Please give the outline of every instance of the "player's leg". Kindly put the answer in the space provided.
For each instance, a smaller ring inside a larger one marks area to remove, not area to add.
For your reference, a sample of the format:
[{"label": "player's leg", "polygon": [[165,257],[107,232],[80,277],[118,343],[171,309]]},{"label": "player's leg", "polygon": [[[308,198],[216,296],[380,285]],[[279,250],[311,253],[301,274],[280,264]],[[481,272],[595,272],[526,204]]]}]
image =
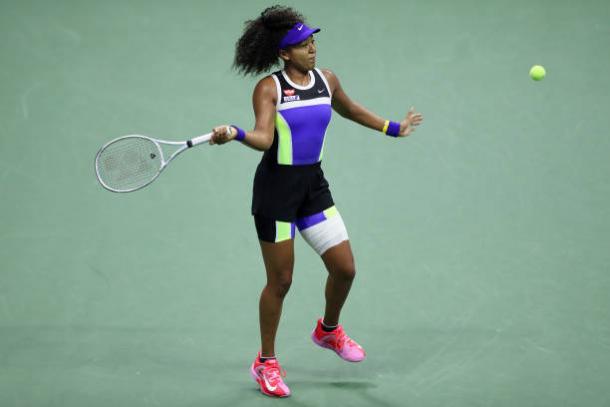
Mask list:
[{"label": "player's leg", "polygon": [[275,338],[281,314],[283,301],[291,285],[294,260],[294,223],[280,222],[265,218],[254,216],[267,276],[267,282],[261,293],[259,305],[259,315],[261,339],[261,350],[257,355],[251,366],[251,374],[253,378],[259,385],[262,393],[274,397],[288,397],[291,393],[289,387],[283,382],[280,365],[275,357]]},{"label": "player's leg", "polygon": [[267,282],[261,293],[259,305],[259,314],[261,337],[261,353],[262,357],[275,356],[275,339],[282,309],[283,301],[291,285],[294,261],[294,240],[290,239],[285,241],[277,243],[272,243],[260,241],[261,249],[265,265],[267,277]]},{"label": "player's leg", "polygon": [[325,291],[326,303],[324,318],[318,320],[316,327],[312,333],[312,340],[318,345],[332,350],[345,360],[352,362],[363,361],[366,355],[362,347],[345,334],[342,327],[339,323],[339,316],[349,292],[356,273],[353,256],[349,242],[347,232],[341,216],[334,206],[323,211],[312,215],[297,219],[297,224],[302,235],[307,242],[321,257],[328,272],[327,282]]},{"label": "player's leg", "polygon": [[349,242],[349,238],[342,218],[334,204],[328,183],[321,168],[316,168],[312,173],[310,179],[310,187],[306,200],[297,213],[297,226],[300,232],[308,243],[322,258],[328,271],[328,275],[325,293],[326,301],[325,322],[337,326],[341,309],[349,292],[355,273],[354,261]]},{"label": "player's leg", "polygon": [[259,315],[261,339],[261,357],[270,357],[275,355],[275,338],[282,310],[283,301],[291,286],[294,262],[294,223],[284,222],[279,222],[258,216],[255,219],[262,254],[266,271],[267,282],[261,293],[259,305]]},{"label": "player's leg", "polygon": [[350,290],[356,272],[348,235],[341,216],[336,207],[332,206],[318,213],[298,218],[296,223],[301,234],[307,242],[321,257],[328,272],[325,294],[326,300],[326,306],[324,322],[329,325],[337,325],[340,312]]},{"label": "player's leg", "polygon": [[328,272],[325,293],[326,304],[323,322],[328,326],[337,326],[339,322],[339,318],[341,310],[346,300],[356,273],[354,260],[349,240],[345,240],[325,251],[321,256]]}]

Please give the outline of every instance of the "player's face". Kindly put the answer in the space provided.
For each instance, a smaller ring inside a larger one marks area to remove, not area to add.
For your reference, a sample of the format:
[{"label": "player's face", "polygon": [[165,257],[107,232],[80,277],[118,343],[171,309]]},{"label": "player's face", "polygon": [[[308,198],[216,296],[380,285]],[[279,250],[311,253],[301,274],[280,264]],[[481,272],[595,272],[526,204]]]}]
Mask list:
[{"label": "player's face", "polygon": [[288,59],[295,67],[301,70],[306,71],[312,70],[315,66],[316,60],[316,47],[313,35],[302,42],[291,47],[286,51]]}]

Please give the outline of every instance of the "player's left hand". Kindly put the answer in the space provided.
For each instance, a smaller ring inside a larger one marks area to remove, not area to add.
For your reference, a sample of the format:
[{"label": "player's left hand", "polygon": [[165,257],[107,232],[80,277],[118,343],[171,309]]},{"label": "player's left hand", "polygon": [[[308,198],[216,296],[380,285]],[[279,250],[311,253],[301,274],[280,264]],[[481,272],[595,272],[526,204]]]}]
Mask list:
[{"label": "player's left hand", "polygon": [[411,107],[407,114],[405,119],[400,122],[400,129],[398,137],[406,137],[415,131],[415,127],[421,124],[423,120],[423,116],[421,114],[414,111],[414,107]]}]

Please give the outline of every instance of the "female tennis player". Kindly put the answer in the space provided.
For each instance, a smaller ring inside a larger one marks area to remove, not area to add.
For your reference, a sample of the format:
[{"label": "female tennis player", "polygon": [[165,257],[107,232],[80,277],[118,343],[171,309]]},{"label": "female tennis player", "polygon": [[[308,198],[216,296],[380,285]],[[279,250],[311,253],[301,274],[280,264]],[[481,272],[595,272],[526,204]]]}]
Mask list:
[{"label": "female tennis player", "polygon": [[275,356],[275,340],[284,298],[291,285],[294,261],[294,238],[297,227],[305,240],[321,257],[328,271],[325,293],[326,304],[323,318],[319,318],[310,337],[316,345],[333,351],[345,361],[358,362],[365,358],[365,350],[347,335],[339,321],[340,313],[355,276],[354,261],[345,225],[335,205],[321,167],[326,130],[333,110],[350,120],[393,137],[408,137],[422,121],[422,116],[411,109],[402,121],[396,122],[384,119],[351,100],[344,91],[336,75],[330,70],[316,68],[316,47],[313,35],[321,30],[307,26],[302,15],[292,8],[273,6],[265,10],[256,19],[247,21],[243,34],[236,43],[235,68],[243,74],[260,74],[283,61],[283,69],[261,79],[255,87],[253,94],[255,130],[245,131],[236,125],[222,125],[214,128],[210,144],[221,144],[236,140],[264,153],[254,176],[252,212],[266,270],[267,283],[261,294],[259,307],[261,348],[251,366],[251,374],[263,394],[275,397],[289,397],[290,390],[283,380],[282,370]]}]

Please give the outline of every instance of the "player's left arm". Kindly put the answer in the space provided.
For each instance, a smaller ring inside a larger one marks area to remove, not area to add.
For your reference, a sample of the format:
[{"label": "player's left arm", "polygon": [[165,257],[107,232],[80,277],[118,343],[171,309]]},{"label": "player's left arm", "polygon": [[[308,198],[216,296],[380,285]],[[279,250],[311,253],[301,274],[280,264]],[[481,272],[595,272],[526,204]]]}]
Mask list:
[{"label": "player's left arm", "polygon": [[[350,99],[343,89],[337,76],[331,71],[327,69],[323,69],[322,71],[328,82],[332,93],[332,108],[343,117],[380,132],[384,127],[386,120],[358,103]],[[421,114],[416,112],[411,108],[404,119],[400,123],[400,129],[399,136],[405,137],[412,133],[418,125],[422,122],[423,118]]]}]

